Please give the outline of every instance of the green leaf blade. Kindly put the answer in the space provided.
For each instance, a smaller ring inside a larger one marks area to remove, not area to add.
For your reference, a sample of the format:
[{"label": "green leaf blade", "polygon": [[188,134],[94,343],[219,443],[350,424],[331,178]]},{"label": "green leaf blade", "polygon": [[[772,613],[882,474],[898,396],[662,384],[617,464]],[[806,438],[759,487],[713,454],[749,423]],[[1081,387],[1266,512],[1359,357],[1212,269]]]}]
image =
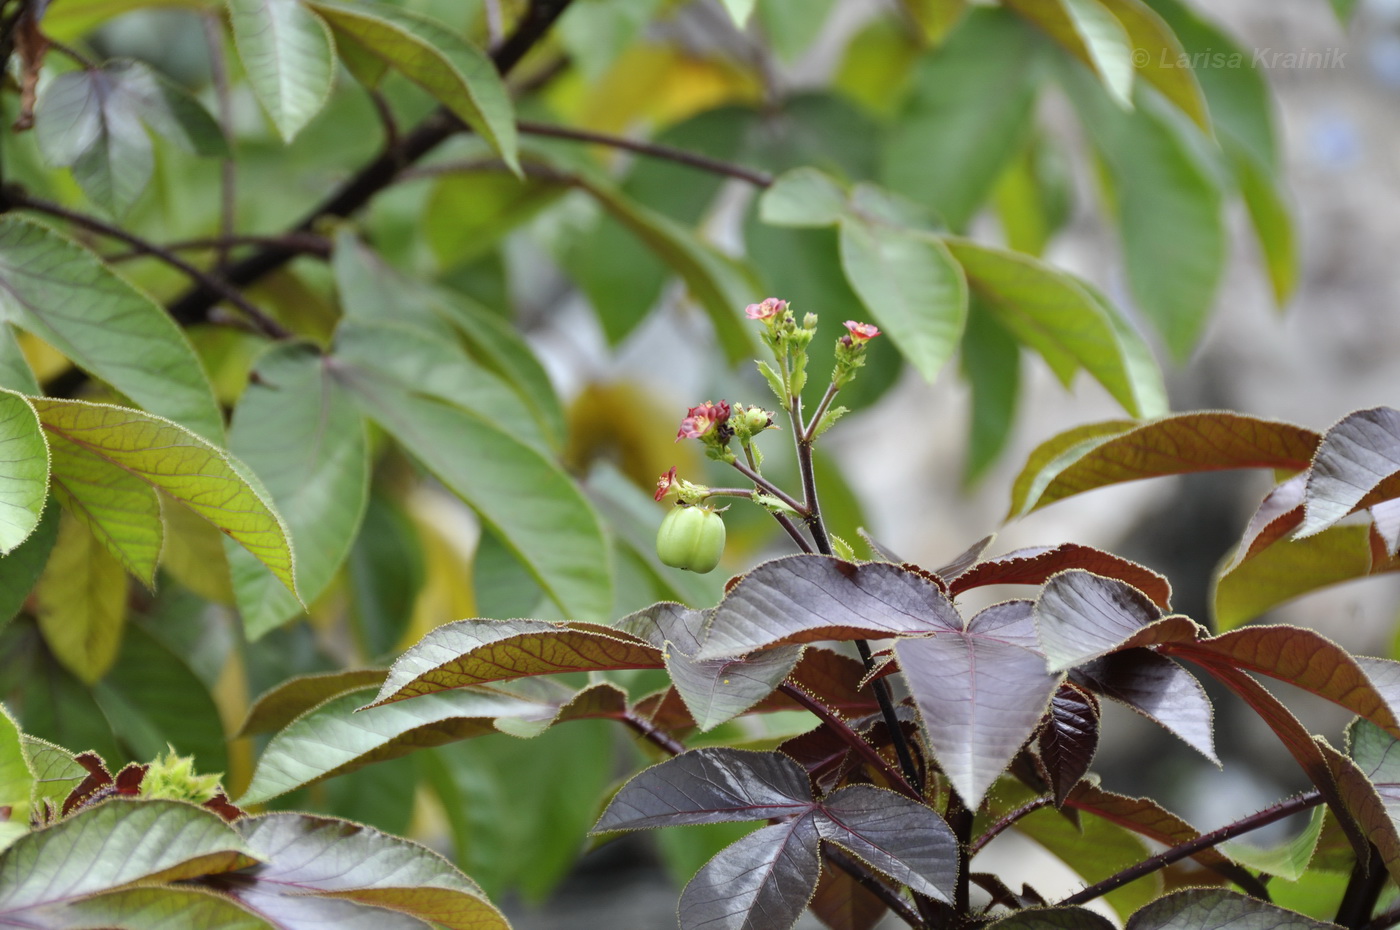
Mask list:
[{"label": "green leaf blade", "polygon": [[297,0],[229,0],[229,12],[236,46],[253,91],[285,142],[290,142],[321,109],[329,98],[335,75],[335,60],[330,30],[324,22]]},{"label": "green leaf blade", "polygon": [[23,396],[7,392],[0,392],[0,554],[9,554],[30,536],[39,524],[49,490],[50,452],[34,409]]}]

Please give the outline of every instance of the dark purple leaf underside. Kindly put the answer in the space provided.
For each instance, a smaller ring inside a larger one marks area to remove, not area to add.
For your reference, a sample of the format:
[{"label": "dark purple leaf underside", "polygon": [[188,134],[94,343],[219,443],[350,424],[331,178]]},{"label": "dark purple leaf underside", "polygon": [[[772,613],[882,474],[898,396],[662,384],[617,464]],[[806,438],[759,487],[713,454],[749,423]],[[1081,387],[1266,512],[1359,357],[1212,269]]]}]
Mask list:
[{"label": "dark purple leaf underside", "polygon": [[1090,693],[1070,683],[1063,683],[1052,699],[1048,716],[1039,738],[1040,754],[1058,807],[1063,805],[1066,797],[1089,769],[1097,747],[1099,732],[1099,704]]},{"label": "dark purple leaf underside", "polygon": [[1112,930],[1114,924],[1096,912],[1081,907],[1051,907],[1026,909],[989,925],[988,930]]},{"label": "dark purple leaf underside", "polygon": [[594,828],[594,832],[642,829],[669,825],[751,821],[808,813],[814,804],[806,774],[796,762],[782,754],[722,748],[694,750],[651,767],[629,780],[617,793]]},{"label": "dark purple leaf underside", "polygon": [[821,815],[815,820],[821,837],[842,847],[878,871],[917,892],[950,902],[957,873],[957,841],[949,827],[935,811],[919,803],[889,791],[866,785],[854,785],[836,792],[821,803]]},{"label": "dark purple leaf underside", "polygon": [[1166,578],[1143,566],[1096,548],[1070,543],[1052,547],[1037,547],[1018,550],[977,564],[950,582],[950,590],[954,596],[972,588],[995,584],[1040,585],[1059,572],[1070,569],[1080,569],[1125,582],[1140,590],[1164,610],[1169,609],[1171,588]]},{"label": "dark purple leaf underside", "polygon": [[1162,726],[1215,764],[1220,765],[1213,743],[1213,710],[1203,687],[1193,675],[1175,662],[1148,649],[1138,648],[1114,653],[1076,668],[1070,677],[1102,695],[1122,703]]},{"label": "dark purple leaf underside", "polygon": [[1380,497],[1368,499],[1386,480],[1400,471],[1400,412],[1390,408],[1374,408],[1351,413],[1328,430],[1318,448],[1308,475],[1305,496],[1305,519],[1299,534],[1310,535],[1329,526],[1360,507],[1379,502]]},{"label": "dark purple leaf underside", "polygon": [[884,563],[852,564],[825,556],[797,555],[766,562],[744,577],[713,611],[696,659],[734,657],[778,644],[915,635],[962,628],[954,606],[933,582],[900,566]]},{"label": "dark purple leaf underside", "polygon": [[1166,895],[1141,908],[1129,918],[1125,930],[1257,930],[1335,930],[1336,925],[1315,920],[1299,913],[1234,892],[1221,889],[1191,889]]},{"label": "dark purple leaf underside", "polygon": [[967,632],[945,632],[931,638],[904,639],[897,642],[894,649],[939,765],[967,804],[975,809],[988,789],[1035,730],[1061,677],[1047,672],[1043,655],[1029,646],[1034,643],[1031,601],[1015,601],[989,608],[973,619]]},{"label": "dark purple leaf underside", "polygon": [[854,879],[848,872],[838,868],[824,868],[809,907],[811,911],[830,930],[873,930],[889,910],[882,900]]},{"label": "dark purple leaf underside", "polygon": [[689,930],[786,930],[794,924],[811,898],[821,872],[819,838],[811,816],[803,816],[787,822],[764,827],[725,848],[700,869],[683,891],[678,908],[681,928]]}]

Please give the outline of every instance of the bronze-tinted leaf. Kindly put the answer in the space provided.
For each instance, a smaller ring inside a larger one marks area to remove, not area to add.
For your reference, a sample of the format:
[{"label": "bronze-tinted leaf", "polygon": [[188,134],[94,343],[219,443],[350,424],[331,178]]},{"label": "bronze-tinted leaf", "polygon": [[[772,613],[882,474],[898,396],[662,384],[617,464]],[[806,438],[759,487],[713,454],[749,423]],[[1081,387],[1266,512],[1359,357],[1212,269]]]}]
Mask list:
[{"label": "bronze-tinted leaf", "polygon": [[1395,479],[1382,486],[1392,476],[1400,477],[1400,412],[1391,408],[1381,407],[1351,413],[1328,430],[1318,447],[1308,475],[1305,496],[1305,516],[1300,535],[1305,536],[1319,532],[1348,514],[1396,495]]},{"label": "bronze-tinted leaf", "polygon": [[1040,585],[1058,572],[1069,569],[1082,569],[1101,576],[1115,578],[1131,585],[1144,593],[1164,611],[1170,608],[1171,585],[1165,577],[1141,565],[1096,548],[1065,542],[1055,547],[1038,547],[1022,549],[980,562],[950,581],[950,590],[954,596],[966,590],[984,585],[1003,584]]}]

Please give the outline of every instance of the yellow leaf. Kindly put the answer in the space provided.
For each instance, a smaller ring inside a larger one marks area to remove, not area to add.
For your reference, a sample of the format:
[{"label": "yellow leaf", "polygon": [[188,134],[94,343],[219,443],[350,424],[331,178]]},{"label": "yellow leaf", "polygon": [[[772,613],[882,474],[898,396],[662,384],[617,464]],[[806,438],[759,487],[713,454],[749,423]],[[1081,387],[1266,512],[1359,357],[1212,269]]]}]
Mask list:
[{"label": "yellow leaf", "polygon": [[55,658],[78,678],[90,685],[100,680],[117,658],[124,622],[127,598],[127,575],[123,566],[76,517],[64,511],[53,552],[35,590],[39,627]]}]

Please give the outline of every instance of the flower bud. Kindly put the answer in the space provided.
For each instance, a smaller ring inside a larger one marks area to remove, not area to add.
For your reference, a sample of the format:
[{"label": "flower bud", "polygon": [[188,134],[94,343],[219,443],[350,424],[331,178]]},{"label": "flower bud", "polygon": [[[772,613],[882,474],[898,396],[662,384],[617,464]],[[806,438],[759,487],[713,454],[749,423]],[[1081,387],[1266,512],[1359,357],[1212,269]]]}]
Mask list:
[{"label": "flower bud", "polygon": [[701,506],[678,506],[671,509],[662,522],[657,538],[657,554],[661,561],[668,566],[705,574],[718,566],[725,544],[726,530],[722,517],[714,510]]}]

